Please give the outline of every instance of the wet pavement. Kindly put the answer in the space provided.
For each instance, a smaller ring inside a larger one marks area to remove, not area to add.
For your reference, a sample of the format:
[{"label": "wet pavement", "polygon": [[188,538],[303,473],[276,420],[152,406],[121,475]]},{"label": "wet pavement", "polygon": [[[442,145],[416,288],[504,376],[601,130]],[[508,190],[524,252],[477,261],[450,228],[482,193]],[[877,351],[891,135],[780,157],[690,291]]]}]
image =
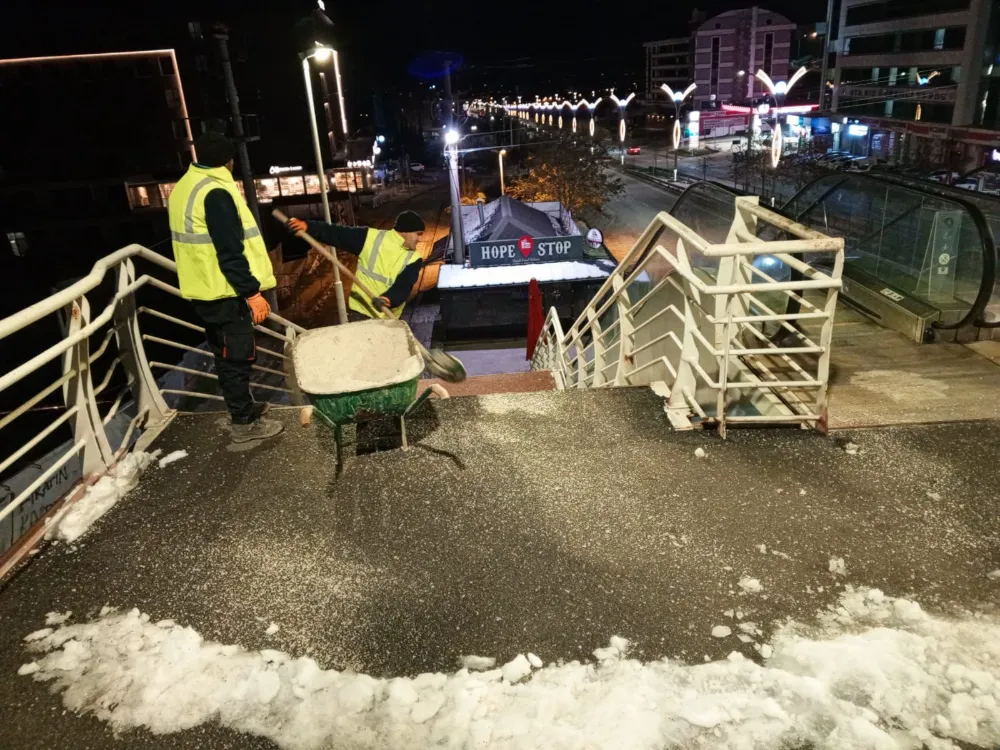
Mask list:
[{"label": "wet pavement", "polygon": [[[46,612],[71,610],[81,619],[109,604],[192,626],[206,639],[312,655],[323,665],[383,676],[454,670],[464,653],[508,659],[529,649],[547,661],[585,659],[614,634],[635,640],[637,658],[719,659],[736,649],[756,659],[752,644],[710,636],[713,626],[735,623],[724,611],[738,609],[769,635],[775,621],[791,617],[805,621],[835,600],[844,583],[877,586],[937,610],[995,607],[999,585],[985,574],[1000,567],[1000,479],[993,467],[1000,450],[1000,424],[995,421],[858,430],[829,437],[797,430],[734,431],[726,443],[711,434],[670,432],[657,397],[644,388],[607,391],[524,393],[436,402],[408,420],[410,452],[391,449],[390,424],[362,429],[361,455],[349,441],[339,468],[331,433],[320,424],[300,428],[296,410],[277,410],[288,427],[280,438],[251,450],[233,452],[217,415],[179,416],[155,445],[166,452],[185,448],[190,457],[149,473],[75,548],[47,547],[0,587],[0,721],[0,748],[122,748],[105,726],[93,718],[68,716],[46,686],[15,675],[27,656],[19,639],[42,626]],[[210,726],[167,736],[130,732],[123,746],[141,748],[268,748],[271,743]],[[737,584],[744,575],[760,580],[762,591],[747,594]],[[846,576],[829,572],[830,558],[844,558]],[[844,452],[849,439],[860,447],[856,456]],[[277,635],[264,635],[271,622],[281,625]]]}]

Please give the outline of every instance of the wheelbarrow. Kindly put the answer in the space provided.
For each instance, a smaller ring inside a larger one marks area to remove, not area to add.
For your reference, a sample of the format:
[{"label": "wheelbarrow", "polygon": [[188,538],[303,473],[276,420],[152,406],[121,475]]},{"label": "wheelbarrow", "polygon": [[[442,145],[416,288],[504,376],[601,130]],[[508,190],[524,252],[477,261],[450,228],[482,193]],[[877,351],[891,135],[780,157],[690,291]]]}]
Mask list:
[{"label": "wheelbarrow", "polygon": [[313,413],[333,429],[337,444],[339,466],[344,426],[380,415],[398,416],[404,451],[408,451],[405,418],[433,395],[447,399],[448,393],[438,385],[429,387],[417,398],[417,385],[425,366],[419,345],[407,324],[398,320],[379,319],[314,329],[302,334],[294,344],[293,359],[299,387],[311,404]]}]

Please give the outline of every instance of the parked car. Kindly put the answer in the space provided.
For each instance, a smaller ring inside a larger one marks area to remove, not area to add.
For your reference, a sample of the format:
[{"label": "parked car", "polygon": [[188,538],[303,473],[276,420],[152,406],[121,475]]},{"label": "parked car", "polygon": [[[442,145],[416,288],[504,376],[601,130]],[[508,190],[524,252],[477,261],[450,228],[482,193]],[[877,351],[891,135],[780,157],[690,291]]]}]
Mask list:
[{"label": "parked car", "polygon": [[627,148],[627,155],[639,155],[641,152],[641,148],[638,146],[632,146]]},{"label": "parked car", "polygon": [[925,175],[924,179],[931,181],[942,183],[951,183],[957,180],[961,177],[960,173],[956,171],[950,171],[950,180],[949,177],[949,170],[936,170]]},{"label": "parked car", "polygon": [[425,171],[425,167],[422,163],[416,162],[411,162],[409,166],[410,171],[418,173]]}]

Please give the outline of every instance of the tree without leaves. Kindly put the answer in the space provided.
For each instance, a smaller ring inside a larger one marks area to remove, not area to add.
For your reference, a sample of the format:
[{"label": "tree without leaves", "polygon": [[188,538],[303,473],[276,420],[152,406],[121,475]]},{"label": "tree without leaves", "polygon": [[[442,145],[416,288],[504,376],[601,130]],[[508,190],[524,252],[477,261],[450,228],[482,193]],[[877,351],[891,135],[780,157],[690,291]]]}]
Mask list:
[{"label": "tree without leaves", "polygon": [[507,189],[507,195],[526,202],[560,201],[567,210],[575,213],[587,208],[600,211],[608,200],[624,193],[624,182],[609,171],[611,160],[607,155],[607,148],[599,138],[593,142],[587,137],[553,133],[554,142],[542,144],[525,159],[528,173],[514,181]]}]

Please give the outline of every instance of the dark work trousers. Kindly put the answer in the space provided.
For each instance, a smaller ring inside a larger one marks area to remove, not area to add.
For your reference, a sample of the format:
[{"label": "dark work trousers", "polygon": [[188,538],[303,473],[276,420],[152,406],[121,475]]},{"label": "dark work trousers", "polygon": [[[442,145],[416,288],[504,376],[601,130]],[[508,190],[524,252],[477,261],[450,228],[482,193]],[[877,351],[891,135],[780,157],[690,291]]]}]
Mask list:
[{"label": "dark work trousers", "polygon": [[369,320],[373,319],[369,316],[359,312],[353,309],[349,308],[348,311],[348,322],[359,322]]},{"label": "dark work trousers", "polygon": [[223,397],[234,424],[248,424],[254,422],[254,402],[250,392],[250,383],[253,365],[256,359],[255,338],[250,310],[245,299],[235,297],[212,301],[191,300],[197,315],[205,326],[207,340],[215,358],[215,367]]}]

